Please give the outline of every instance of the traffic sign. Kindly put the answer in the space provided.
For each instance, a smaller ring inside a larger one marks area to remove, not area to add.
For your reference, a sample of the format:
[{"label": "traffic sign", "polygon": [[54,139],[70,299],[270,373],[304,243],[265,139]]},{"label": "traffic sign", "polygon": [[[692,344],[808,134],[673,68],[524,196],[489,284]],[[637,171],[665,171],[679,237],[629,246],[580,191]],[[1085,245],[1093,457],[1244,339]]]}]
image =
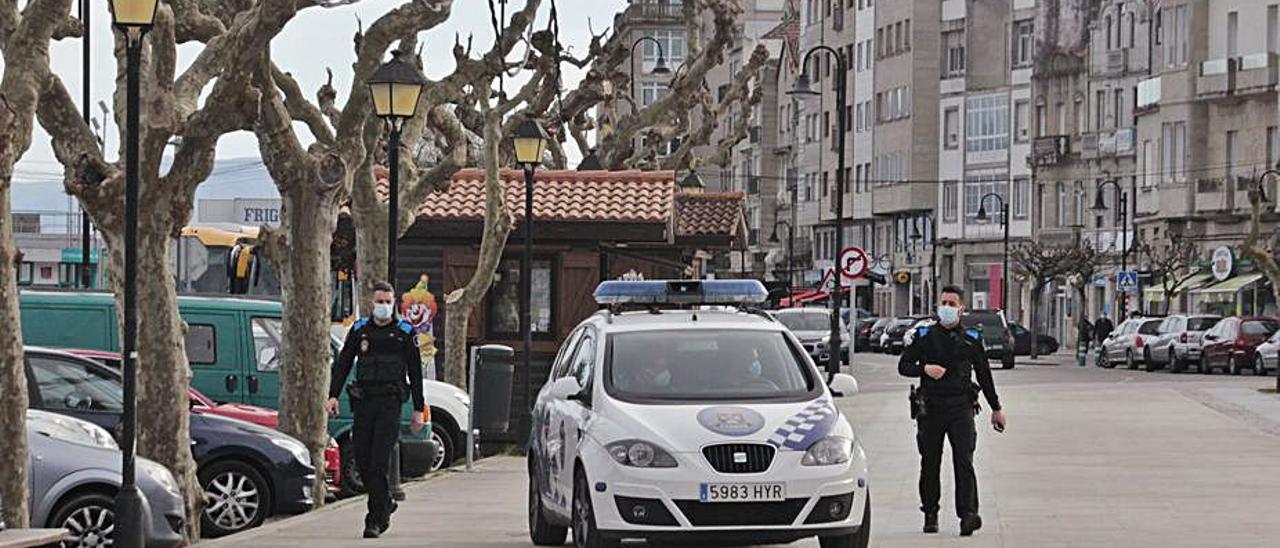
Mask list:
[{"label": "traffic sign", "polygon": [[1138,282],[1138,273],[1135,271],[1122,271],[1116,273],[1117,281],[1117,287],[1122,291],[1131,291],[1137,288]]},{"label": "traffic sign", "polygon": [[859,278],[865,275],[869,267],[869,261],[867,255],[861,248],[855,247],[850,247],[843,250],[840,255],[839,267],[843,277],[852,278]]}]

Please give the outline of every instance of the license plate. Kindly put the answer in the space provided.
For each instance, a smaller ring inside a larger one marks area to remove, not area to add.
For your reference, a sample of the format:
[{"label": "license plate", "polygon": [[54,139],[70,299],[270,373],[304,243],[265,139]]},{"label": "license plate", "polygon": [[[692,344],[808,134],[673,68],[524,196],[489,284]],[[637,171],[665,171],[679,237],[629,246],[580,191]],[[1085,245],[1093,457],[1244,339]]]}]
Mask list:
[{"label": "license plate", "polygon": [[769,502],[785,500],[785,485],[781,483],[701,483],[700,488],[700,501],[706,503],[729,502]]}]

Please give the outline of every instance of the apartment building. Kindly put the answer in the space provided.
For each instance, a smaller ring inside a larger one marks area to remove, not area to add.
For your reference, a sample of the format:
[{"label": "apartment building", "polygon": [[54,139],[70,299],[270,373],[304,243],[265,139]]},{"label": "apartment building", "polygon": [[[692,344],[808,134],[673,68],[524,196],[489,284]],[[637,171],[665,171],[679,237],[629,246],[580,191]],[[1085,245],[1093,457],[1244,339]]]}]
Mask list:
[{"label": "apartment building", "polygon": [[[632,48],[630,61],[621,68],[631,78],[627,94],[631,101],[621,100],[608,101],[600,107],[601,132],[607,132],[614,121],[652,104],[669,93],[670,80],[684,63],[689,50],[683,0],[629,0],[627,7],[614,16],[614,33],[623,37],[624,43]],[[666,152],[671,152],[678,143],[668,143]],[[636,138],[636,146],[642,146],[641,137]]]}]

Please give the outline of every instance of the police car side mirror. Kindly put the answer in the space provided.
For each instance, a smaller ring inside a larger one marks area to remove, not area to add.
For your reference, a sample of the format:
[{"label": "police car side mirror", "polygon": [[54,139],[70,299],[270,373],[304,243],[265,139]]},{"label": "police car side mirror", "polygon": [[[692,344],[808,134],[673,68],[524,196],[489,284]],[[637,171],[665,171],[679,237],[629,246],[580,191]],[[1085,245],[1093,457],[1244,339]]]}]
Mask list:
[{"label": "police car side mirror", "polygon": [[839,373],[834,375],[829,385],[834,397],[844,397],[851,396],[859,392],[859,385],[856,379],[851,375],[843,373]]},{"label": "police car side mirror", "polygon": [[582,391],[582,387],[578,383],[576,378],[571,376],[566,376],[558,379],[553,382],[549,389],[549,394],[553,399],[566,400],[575,399],[574,397],[579,395]]}]

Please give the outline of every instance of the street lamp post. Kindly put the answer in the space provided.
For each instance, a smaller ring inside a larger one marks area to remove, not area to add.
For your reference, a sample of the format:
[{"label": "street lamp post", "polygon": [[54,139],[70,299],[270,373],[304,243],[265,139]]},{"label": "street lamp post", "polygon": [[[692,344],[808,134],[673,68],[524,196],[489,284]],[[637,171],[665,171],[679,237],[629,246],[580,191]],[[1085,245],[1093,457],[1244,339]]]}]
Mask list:
[{"label": "street lamp post", "polygon": [[789,299],[794,282],[793,275],[794,226],[788,221],[784,219],[776,222],[768,242],[775,244],[780,243],[777,230],[779,226],[786,226],[788,231],[786,270],[787,274],[786,291]]},{"label": "street lamp post", "polygon": [[531,309],[532,287],[531,278],[533,247],[535,170],[542,162],[549,140],[548,135],[531,114],[516,129],[512,139],[512,144],[516,161],[524,171],[525,192],[523,240],[524,251],[521,258],[521,267],[520,278],[521,288],[519,305],[520,311],[520,327],[523,339],[522,362],[524,370],[523,385],[526,407],[532,408],[531,379],[532,325]]},{"label": "street lamp post", "polygon": [[[929,290],[927,293],[927,302],[930,309],[934,308],[937,292],[937,235],[936,216],[931,213],[927,214],[930,224],[930,233],[928,239],[928,244],[931,250],[930,263],[930,275]],[[913,221],[913,232],[910,239],[919,243],[925,239],[919,230],[918,226]]]},{"label": "street lamp post", "polygon": [[658,54],[655,65],[649,74],[658,75],[663,75],[670,74],[671,70],[666,61],[664,50],[661,43],[656,38],[646,35],[636,39],[630,49],[629,59],[630,63],[630,96],[634,102],[636,100],[635,91],[636,71],[634,53],[639,44],[645,41],[649,41],[653,43],[657,50]]},{"label": "street lamp post", "polygon": [[[835,242],[836,262],[838,263],[844,247],[844,238],[843,229],[846,159],[846,127],[848,122],[846,118],[847,82],[847,61],[841,52],[826,45],[820,45],[812,48],[806,53],[800,65],[802,71],[789,94],[815,96],[821,92],[813,90],[807,70],[810,59],[818,52],[825,52],[834,58],[836,78],[837,150],[836,155],[838,159],[835,194]],[[840,309],[843,301],[842,293],[841,265],[835,263],[833,271],[836,280],[831,297],[831,310],[829,343],[831,351],[827,369],[830,378],[840,371],[841,357]],[[851,311],[851,315],[856,316],[856,311]]]},{"label": "street lamp post", "polygon": [[122,370],[124,394],[121,445],[122,457],[121,484],[116,497],[114,540],[116,546],[143,546],[142,499],[136,483],[136,437],[137,415],[136,405],[137,373],[137,250],[140,181],[139,164],[140,57],[143,37],[153,24],[158,0],[112,0],[110,6],[114,26],[126,35],[126,168],[124,261]]},{"label": "street lamp post", "polygon": [[993,197],[997,199],[1000,206],[1001,222],[1003,229],[1003,260],[1001,286],[1001,309],[1008,313],[1009,309],[1008,297],[1009,265],[1009,238],[1010,234],[1009,209],[1004,197],[996,193],[987,193],[980,200],[980,206],[976,217],[978,221],[986,221],[988,216],[985,206],[987,199]]},{"label": "street lamp post", "polygon": [[384,120],[389,130],[388,148],[389,182],[388,195],[389,199],[388,238],[388,258],[387,281],[395,288],[397,276],[397,243],[399,235],[399,178],[401,134],[405,122],[416,114],[418,102],[426,79],[414,64],[402,58],[401,52],[393,52],[393,58],[378,68],[367,81],[373,101],[376,115]]},{"label": "street lamp post", "polygon": [[[1121,242],[1121,272],[1127,271],[1127,259],[1129,251],[1128,218],[1128,199],[1122,188],[1115,178],[1111,177],[1108,172],[1107,178],[1097,183],[1095,195],[1095,203],[1091,209],[1100,214],[1108,209],[1102,194],[1104,187],[1110,185],[1115,187],[1116,201],[1119,208],[1118,219],[1122,233]],[[1117,277],[1117,305],[1113,315],[1117,324],[1122,321],[1127,310],[1127,293],[1119,290]],[[1099,228],[1101,228],[1101,220],[1099,219]]]}]

